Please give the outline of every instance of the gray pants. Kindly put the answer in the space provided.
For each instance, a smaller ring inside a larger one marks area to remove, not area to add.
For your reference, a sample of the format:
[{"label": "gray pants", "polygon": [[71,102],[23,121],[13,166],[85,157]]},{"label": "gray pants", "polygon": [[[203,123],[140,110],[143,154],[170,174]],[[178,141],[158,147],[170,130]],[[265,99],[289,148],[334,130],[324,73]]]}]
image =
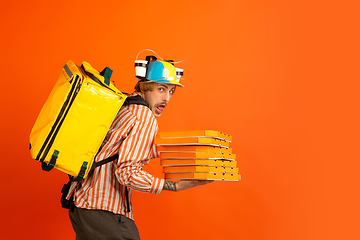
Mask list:
[{"label": "gray pants", "polygon": [[79,208],[75,207],[73,212],[69,211],[69,215],[73,228],[76,233],[76,240],[95,240],[99,239],[104,240],[140,240],[139,233],[134,221],[124,216],[119,214],[115,214],[111,212],[100,210],[92,210]]}]

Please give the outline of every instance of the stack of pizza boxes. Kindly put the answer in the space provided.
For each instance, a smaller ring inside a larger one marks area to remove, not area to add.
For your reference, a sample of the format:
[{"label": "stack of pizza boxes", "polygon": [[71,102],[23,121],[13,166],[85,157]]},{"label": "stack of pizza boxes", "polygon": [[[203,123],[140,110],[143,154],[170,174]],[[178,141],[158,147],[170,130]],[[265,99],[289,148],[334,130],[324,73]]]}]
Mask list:
[{"label": "stack of pizza boxes", "polygon": [[161,132],[154,141],[160,154],[160,160],[166,180],[179,180],[184,179],[207,180],[232,181],[239,181],[240,179],[239,171],[237,167],[236,154],[233,154],[230,145],[232,140],[232,136],[218,131],[204,130],[198,131],[176,132]]}]

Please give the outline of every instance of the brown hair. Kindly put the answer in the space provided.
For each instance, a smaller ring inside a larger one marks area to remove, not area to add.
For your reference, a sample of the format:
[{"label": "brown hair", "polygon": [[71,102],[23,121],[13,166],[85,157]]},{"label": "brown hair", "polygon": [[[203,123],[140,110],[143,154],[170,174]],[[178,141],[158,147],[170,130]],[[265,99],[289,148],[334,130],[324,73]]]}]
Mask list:
[{"label": "brown hair", "polygon": [[151,91],[155,88],[156,84],[155,82],[145,81],[140,81],[134,86],[136,87],[134,87],[136,91],[140,93],[140,92],[144,92]]}]

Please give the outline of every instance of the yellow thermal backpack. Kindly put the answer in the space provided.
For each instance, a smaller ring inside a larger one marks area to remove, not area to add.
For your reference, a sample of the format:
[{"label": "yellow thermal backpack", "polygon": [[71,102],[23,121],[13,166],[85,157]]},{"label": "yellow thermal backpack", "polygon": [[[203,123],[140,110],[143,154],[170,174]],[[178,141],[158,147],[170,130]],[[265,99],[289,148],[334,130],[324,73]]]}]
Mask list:
[{"label": "yellow thermal backpack", "polygon": [[87,177],[93,165],[94,159],[112,123],[118,112],[126,100],[127,96],[116,88],[110,80],[112,69],[106,68],[100,73],[88,63],[84,61],[80,67],[75,65],[72,61],[68,61],[63,68],[62,72],[41,111],[32,129],[30,136],[30,152],[32,158],[42,163],[42,170],[49,171],[55,167],[55,168],[72,176],[77,180],[81,180]]}]

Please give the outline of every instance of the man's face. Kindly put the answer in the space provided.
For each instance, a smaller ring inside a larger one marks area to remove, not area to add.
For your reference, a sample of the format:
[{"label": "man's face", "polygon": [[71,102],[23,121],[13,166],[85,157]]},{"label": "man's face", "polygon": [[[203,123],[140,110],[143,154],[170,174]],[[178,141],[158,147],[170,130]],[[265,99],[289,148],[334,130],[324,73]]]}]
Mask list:
[{"label": "man's face", "polygon": [[149,91],[142,93],[143,97],[145,100],[149,105],[151,110],[156,118],[160,117],[164,110],[167,104],[170,100],[172,96],[175,91],[176,86],[172,84],[157,83],[155,87],[152,91]]}]

